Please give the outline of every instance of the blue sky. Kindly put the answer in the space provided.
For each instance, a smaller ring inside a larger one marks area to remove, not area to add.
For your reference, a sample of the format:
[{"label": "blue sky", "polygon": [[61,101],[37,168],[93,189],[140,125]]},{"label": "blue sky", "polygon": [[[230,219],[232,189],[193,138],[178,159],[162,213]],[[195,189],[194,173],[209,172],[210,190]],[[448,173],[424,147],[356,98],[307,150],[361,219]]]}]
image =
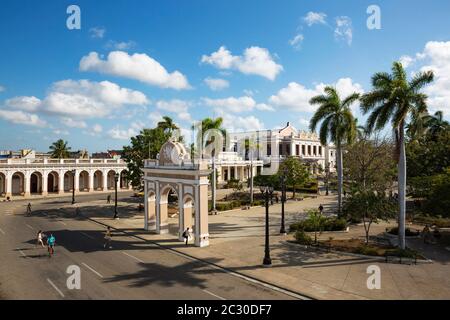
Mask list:
[{"label": "blue sky", "polygon": [[[87,149],[92,152],[121,147],[143,127],[153,127],[162,115],[169,115],[188,133],[193,120],[199,120],[207,116],[223,116],[228,129],[237,131],[279,127],[289,121],[299,129],[304,129],[314,109],[307,102],[312,95],[319,94],[325,85],[335,85],[342,95],[370,90],[370,77],[376,71],[388,71],[393,61],[401,59],[410,74],[426,68],[436,71],[436,82],[428,88],[430,111],[444,110],[447,120],[450,113],[450,80],[447,75],[450,71],[450,4],[447,0],[435,1],[269,1],[261,0],[193,1],[16,1],[2,1],[0,16],[0,34],[2,41],[0,56],[0,149],[33,148],[44,151],[59,137],[67,140],[73,149]],[[73,3],[81,9],[81,30],[69,30],[66,25],[67,7]],[[374,4],[381,9],[381,30],[367,29],[367,7]],[[355,115],[364,120],[355,104]]]}]

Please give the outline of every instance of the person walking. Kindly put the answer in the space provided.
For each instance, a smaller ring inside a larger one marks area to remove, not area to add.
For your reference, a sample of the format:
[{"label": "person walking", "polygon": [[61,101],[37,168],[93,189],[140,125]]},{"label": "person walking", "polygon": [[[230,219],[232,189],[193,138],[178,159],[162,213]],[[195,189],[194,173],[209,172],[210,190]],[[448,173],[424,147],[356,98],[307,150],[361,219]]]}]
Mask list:
[{"label": "person walking", "polygon": [[54,247],[56,239],[55,238],[52,233],[51,235],[50,233],[50,237],[47,240],[47,244],[49,256],[50,258],[54,253]]},{"label": "person walking", "polygon": [[188,227],[183,233],[183,237],[185,240],[185,244],[187,247],[188,243],[190,236],[190,228]]},{"label": "person walking", "polygon": [[104,240],[105,238],[104,248],[106,248],[107,247],[111,249],[112,248],[111,244],[112,238],[111,228],[108,226],[106,231],[105,234]]},{"label": "person walking", "polygon": [[32,211],[31,207],[31,203],[28,203],[27,208],[27,212],[26,210],[27,214],[27,215],[31,215]]},{"label": "person walking", "polygon": [[107,204],[110,204],[111,202],[111,195],[108,195],[107,198]]},{"label": "person walking", "polygon": [[40,244],[44,249],[45,247],[45,246],[43,242],[43,239],[45,236],[42,231],[43,230],[39,230],[37,234],[37,245],[39,245]]},{"label": "person walking", "polygon": [[322,204],[320,204],[318,209],[319,209],[321,215],[323,212],[324,206],[323,208]]}]

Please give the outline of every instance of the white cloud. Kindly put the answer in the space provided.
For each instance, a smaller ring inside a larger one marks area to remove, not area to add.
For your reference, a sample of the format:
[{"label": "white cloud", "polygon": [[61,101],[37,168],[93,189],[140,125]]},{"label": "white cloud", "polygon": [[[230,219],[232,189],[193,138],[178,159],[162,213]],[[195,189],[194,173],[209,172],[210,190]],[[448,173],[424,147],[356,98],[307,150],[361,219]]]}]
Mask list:
[{"label": "white cloud", "polygon": [[33,126],[42,127],[46,126],[46,121],[42,120],[38,115],[32,114],[25,112],[21,111],[1,110],[0,111],[0,118],[13,123]]},{"label": "white cloud", "polygon": [[352,21],[349,17],[345,16],[335,17],[336,27],[334,33],[335,38],[339,41],[343,41],[347,42],[348,46],[352,44],[353,35],[352,26]]},{"label": "white cloud", "polygon": [[177,99],[167,100],[160,100],[156,102],[156,107],[161,110],[163,110],[166,112],[176,113],[178,118],[181,120],[186,121],[192,121],[191,116],[188,111],[189,107],[193,104],[191,102]]},{"label": "white cloud", "polygon": [[399,62],[402,64],[404,68],[407,68],[416,61],[415,60],[413,57],[406,55],[404,55],[400,57]]},{"label": "white cloud", "polygon": [[71,118],[67,117],[63,117],[62,119],[61,117],[61,123],[66,126],[68,127],[75,128],[87,128],[87,126],[86,122],[82,121],[75,120]]},{"label": "white cloud", "polygon": [[5,87],[0,85],[0,92],[4,92],[6,90]]},{"label": "white cloud", "polygon": [[299,122],[300,126],[305,127],[303,128],[308,128],[309,126],[309,121],[303,118],[300,118],[298,122]]},{"label": "white cloud", "polygon": [[275,111],[275,109],[271,106],[267,104],[263,103],[262,103],[255,105],[255,109],[262,111]]},{"label": "white cloud", "polygon": [[435,77],[434,82],[424,88],[424,92],[429,96],[428,101],[429,111],[433,113],[438,110],[442,110],[447,118],[450,116],[450,103],[449,105],[450,97],[450,41],[445,42],[431,41],[426,43],[423,52],[416,54],[416,61],[421,60],[422,64],[420,71],[426,71],[430,70],[434,72]]},{"label": "white cloud", "polygon": [[203,104],[219,109],[236,113],[252,111],[256,107],[256,103],[253,98],[246,96],[237,98],[235,97],[230,97],[222,99],[218,99],[202,98],[201,100]]},{"label": "white cloud", "polygon": [[264,130],[264,123],[254,116],[248,116],[246,117],[236,116],[223,112],[218,114],[223,118],[223,124],[227,131],[232,132],[243,132],[260,130]]},{"label": "white cloud", "polygon": [[106,29],[103,27],[94,27],[90,29],[89,28],[89,32],[92,38],[99,38],[99,39],[103,38],[106,32]]},{"label": "white cloud", "polygon": [[128,140],[132,137],[138,135],[140,131],[144,128],[144,123],[139,121],[132,123],[130,128],[126,129],[122,129],[121,130],[119,126],[117,126],[112,129],[108,131],[108,135],[113,139],[120,140]]},{"label": "white cloud", "polygon": [[88,80],[65,80],[54,83],[49,93],[43,102],[45,111],[51,113],[81,117],[104,117],[109,115],[114,111],[126,105],[145,105],[149,103],[147,97],[141,92],[121,87],[114,83],[108,81],[96,82],[92,82]]},{"label": "white cloud", "polygon": [[293,39],[289,40],[289,44],[296,50],[300,50],[303,42],[304,40],[304,36],[301,34],[297,34]]},{"label": "white cloud", "polygon": [[[316,110],[316,106],[309,105],[310,98],[324,93],[324,88],[328,85],[322,83],[318,84],[313,88],[308,88],[295,82],[290,82],[288,86],[279,90],[277,94],[270,97],[269,101],[272,105],[283,108],[288,108],[295,111],[312,113]],[[351,78],[341,78],[334,84],[331,86],[335,86],[342,99],[354,92],[362,93],[363,89],[361,85],[353,82]]]},{"label": "white cloud", "polygon": [[136,53],[132,55],[122,51],[114,51],[109,53],[108,57],[104,61],[97,52],[92,52],[82,58],[80,62],[80,71],[94,71],[110,75],[128,78],[140,81],[147,84],[154,85],[164,88],[170,88],[179,90],[191,88],[186,77],[178,71],[170,73],[156,60],[145,54],[140,54]]},{"label": "white cloud", "polygon": [[214,91],[219,91],[225,89],[229,87],[229,81],[228,81],[224,79],[217,78],[213,78],[207,77],[209,78],[205,78],[204,81],[209,88]]},{"label": "white cloud", "polygon": [[246,74],[258,75],[266,78],[273,81],[283,69],[283,67],[275,62],[271,54],[267,49],[255,46],[245,49],[243,56],[233,56],[229,50],[227,50],[225,46],[221,46],[218,50],[210,55],[203,55],[201,61],[203,63],[212,65],[220,69],[234,69]]},{"label": "white cloud", "polygon": [[22,110],[30,112],[32,112],[37,111],[41,104],[41,100],[33,96],[19,96],[7,100],[5,101],[5,105],[10,108]]},{"label": "white cloud", "polygon": [[52,131],[54,132],[53,133],[57,135],[69,135],[69,132],[66,130],[56,129]]},{"label": "white cloud", "polygon": [[95,124],[92,128],[93,132],[97,133],[101,133],[103,130],[102,126],[99,124]]},{"label": "white cloud", "polygon": [[119,42],[111,40],[107,42],[106,47],[107,48],[111,48],[115,50],[128,50],[133,48],[136,46],[136,42],[129,40],[131,41],[123,41]]},{"label": "white cloud", "polygon": [[327,15],[325,13],[317,12],[308,12],[306,16],[304,18],[303,16],[303,21],[309,26],[311,26],[315,24],[326,24],[326,19]]}]

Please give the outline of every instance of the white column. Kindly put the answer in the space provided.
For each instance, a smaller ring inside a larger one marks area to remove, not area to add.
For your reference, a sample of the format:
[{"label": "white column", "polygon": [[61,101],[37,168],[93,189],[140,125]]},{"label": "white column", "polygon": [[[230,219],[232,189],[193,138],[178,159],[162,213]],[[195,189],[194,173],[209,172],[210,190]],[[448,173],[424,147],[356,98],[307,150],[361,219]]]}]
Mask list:
[{"label": "white column", "polygon": [[48,195],[48,174],[50,174],[46,171],[44,171],[42,175],[42,180],[43,178],[42,185],[42,195],[44,196]]},{"label": "white column", "polygon": [[180,182],[178,185],[178,197],[179,217],[179,237],[178,237],[180,241],[184,241],[183,234],[184,231],[186,227],[185,224],[184,213],[183,190],[183,186]]},{"label": "white column", "polygon": [[75,192],[79,192],[79,183],[80,175],[79,177],[80,173],[79,170],[76,170],[75,175],[75,177],[73,177],[75,180]]},{"label": "white column", "polygon": [[5,175],[6,181],[6,189],[5,196],[7,197],[11,197],[12,195],[12,173],[7,173],[7,175]]},{"label": "white column", "polygon": [[31,173],[27,172],[25,172],[24,175],[24,182],[23,180],[24,186],[24,196],[29,196],[31,195],[30,191],[31,181]]},{"label": "white column", "polygon": [[156,193],[156,233],[159,234],[160,234],[161,230],[161,226],[160,225],[161,221],[160,216],[160,203],[161,199],[160,194],[160,190],[159,181],[155,181]]},{"label": "white column", "polygon": [[109,189],[107,188],[108,182],[108,171],[104,171],[102,172],[103,184],[103,191],[107,191]]},{"label": "white column", "polygon": [[89,170],[89,179],[88,177],[89,183],[88,190],[89,192],[93,192],[94,190],[94,172],[93,170]]},{"label": "white column", "polygon": [[64,176],[65,172],[62,170],[60,170],[58,174],[59,181],[58,182],[58,192],[59,194],[63,194],[64,192]]},{"label": "white column", "polygon": [[148,225],[148,200],[149,202],[148,196],[148,192],[147,181],[144,180],[144,230],[148,231],[149,230]]}]

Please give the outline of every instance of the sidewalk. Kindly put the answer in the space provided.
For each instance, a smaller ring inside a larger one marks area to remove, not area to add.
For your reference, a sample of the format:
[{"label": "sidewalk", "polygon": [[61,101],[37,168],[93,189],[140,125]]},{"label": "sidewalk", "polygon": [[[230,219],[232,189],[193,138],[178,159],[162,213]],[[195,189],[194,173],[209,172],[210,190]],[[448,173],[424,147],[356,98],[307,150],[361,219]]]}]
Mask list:
[{"label": "sidewalk", "polygon": [[[183,243],[177,241],[174,235],[177,230],[177,218],[170,219],[170,231],[174,233],[162,236],[143,231],[143,213],[133,212],[132,208],[126,211],[127,203],[119,203],[122,212],[120,220],[112,220],[109,214],[105,217],[105,210],[98,210],[97,204],[82,207],[82,214],[93,220],[139,237],[175,251],[206,261],[235,272],[317,299],[450,299],[450,254],[441,253],[439,260],[431,264],[406,265],[390,264],[374,259],[357,257],[344,254],[329,253],[307,249],[287,241],[292,239],[292,235],[279,236],[280,205],[270,206],[271,235],[270,239],[272,267],[268,268],[261,266],[264,255],[264,208],[256,207],[249,210],[236,210],[209,217],[210,235],[210,247],[198,248],[191,245],[186,247]],[[302,212],[307,208],[317,208],[321,202],[325,208],[325,212],[333,210],[334,196],[323,197],[296,202],[291,202],[286,205],[286,225],[302,216]],[[381,290],[371,290],[367,289],[367,267],[375,264],[381,268]],[[381,231],[385,226],[379,226]]]}]

